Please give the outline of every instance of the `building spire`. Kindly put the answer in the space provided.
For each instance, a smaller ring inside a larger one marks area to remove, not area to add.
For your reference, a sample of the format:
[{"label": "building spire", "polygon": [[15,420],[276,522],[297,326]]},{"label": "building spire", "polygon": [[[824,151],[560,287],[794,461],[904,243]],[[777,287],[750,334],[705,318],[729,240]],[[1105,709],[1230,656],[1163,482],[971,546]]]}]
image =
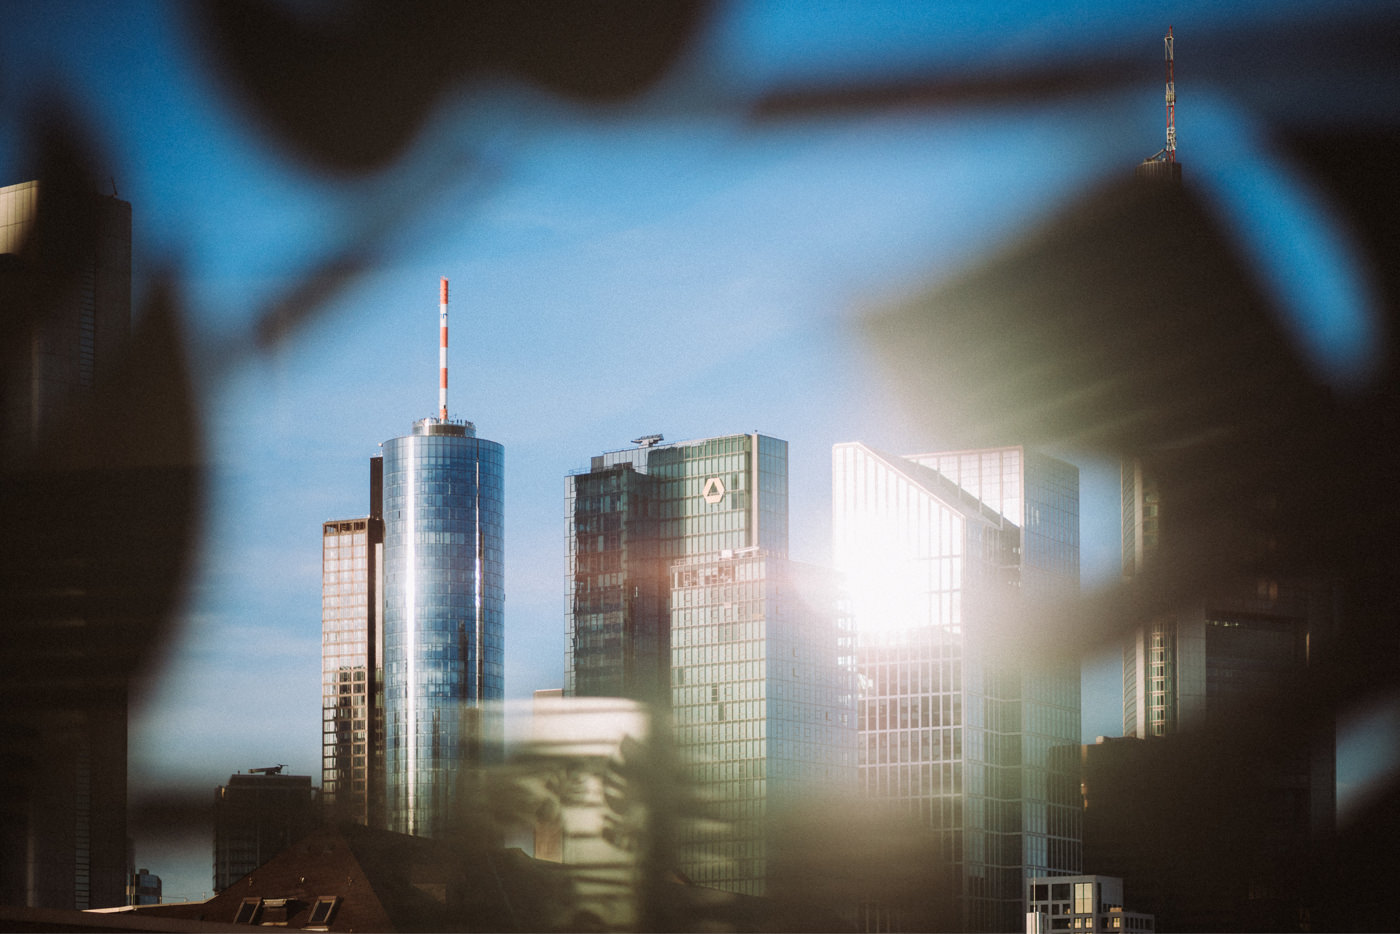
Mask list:
[{"label": "building spire", "polygon": [[1176,143],[1174,69],[1174,46],[1173,27],[1169,25],[1168,32],[1164,38],[1165,50],[1166,80],[1165,98],[1166,108],[1167,133],[1165,150],[1167,162],[1176,162]]},{"label": "building spire", "polygon": [[445,423],[448,419],[447,398],[448,376],[447,360],[448,346],[448,280],[445,276],[440,281],[440,376],[439,399],[439,420]]}]

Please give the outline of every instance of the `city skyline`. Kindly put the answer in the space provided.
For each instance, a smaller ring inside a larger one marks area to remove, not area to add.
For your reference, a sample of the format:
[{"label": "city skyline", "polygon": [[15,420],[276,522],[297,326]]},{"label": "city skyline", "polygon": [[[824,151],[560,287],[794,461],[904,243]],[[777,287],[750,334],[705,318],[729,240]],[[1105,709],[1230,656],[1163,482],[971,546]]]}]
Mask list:
[{"label": "city skyline", "polygon": [[[792,557],[821,565],[830,561],[830,448],[854,440],[897,451],[957,448],[959,439],[927,437],[856,335],[864,313],[911,286],[955,271],[1106,178],[1122,178],[1160,136],[1159,39],[1166,7],[1100,2],[1066,6],[1018,4],[957,16],[843,13],[824,23],[751,5],[723,10],[683,76],[738,94],[818,72],[844,78],[929,61],[957,67],[997,50],[1033,49],[1053,62],[1101,41],[1143,49],[1142,87],[1013,113],[942,113],[755,128],[741,116],[667,115],[666,100],[639,115],[580,110],[516,85],[455,95],[399,167],[365,181],[317,177],[294,164],[220,89],[170,6],[54,5],[48,16],[24,16],[2,41],[4,86],[23,96],[42,72],[69,75],[112,166],[112,184],[133,206],[134,308],[166,271],[181,273],[206,431],[208,480],[198,563],[155,679],[132,701],[131,790],[194,789],[201,796],[232,772],[279,762],[313,775],[320,750],[320,524],[362,512],[365,461],[407,424],[436,410],[436,280],[454,283],[454,405],[512,453],[504,491],[507,513],[505,694],[512,699],[564,683],[562,478],[594,451],[651,432],[692,439],[752,428],[790,441]],[[1114,582],[1119,574],[1118,462],[1071,450],[1054,452],[1081,466],[1085,586]],[[258,314],[366,238],[367,268],[287,341],[257,349]],[[1192,143],[1205,178],[1239,139],[1205,135],[1233,112],[1218,100],[1213,115],[1198,109]],[[1183,60],[1194,34],[1249,19],[1202,2],[1175,20]],[[19,111],[11,101],[0,159],[8,183],[24,180]],[[1085,737],[1118,733],[1117,674],[1110,665],[1106,705],[1080,725]],[[167,895],[198,897],[180,871],[137,843],[137,862],[163,878]],[[1043,36],[1074,32],[1070,45],[1047,51]],[[1324,4],[1297,3],[1291,10],[1327,17]],[[196,865],[207,876],[207,844]]]}]

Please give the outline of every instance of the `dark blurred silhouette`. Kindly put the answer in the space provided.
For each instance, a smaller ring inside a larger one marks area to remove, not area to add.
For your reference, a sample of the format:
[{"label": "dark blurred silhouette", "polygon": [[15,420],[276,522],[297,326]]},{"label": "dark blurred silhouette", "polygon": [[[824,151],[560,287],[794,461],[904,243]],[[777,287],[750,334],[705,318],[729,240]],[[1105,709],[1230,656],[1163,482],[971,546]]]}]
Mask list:
[{"label": "dark blurred silhouette", "polygon": [[[1335,391],[1303,360],[1285,333],[1280,309],[1258,288],[1259,274],[1214,219],[1188,168],[1182,188],[1128,180],[1106,186],[973,270],[872,319],[867,334],[880,348],[932,431],[978,444],[1009,437],[1042,443],[1066,442],[1150,461],[1161,492],[1163,533],[1154,559],[1120,587],[1015,623],[1007,638],[1052,652],[1061,633],[1085,649],[1097,641],[1118,642],[1137,624],[1228,593],[1337,592],[1328,624],[1310,634],[1306,671],[1292,691],[1272,694],[1263,705],[1243,706],[1129,762],[1099,785],[1120,784],[1158,827],[1199,828],[1201,835],[1139,834],[1135,862],[1159,873],[1169,900],[1188,884],[1218,892],[1254,878],[1257,910],[1177,918],[1180,929],[1371,929],[1389,926],[1380,892],[1396,867],[1393,846],[1363,857],[1354,840],[1377,832],[1369,814],[1339,829],[1335,862],[1327,832],[1282,849],[1258,762],[1284,763],[1330,733],[1339,714],[1394,700],[1396,672],[1395,508],[1386,491],[1398,474],[1393,437],[1397,399],[1392,347],[1381,348],[1382,369],[1358,391]],[[1329,141],[1319,132],[1302,141],[1365,252],[1368,267],[1388,270],[1385,258],[1399,244],[1393,210],[1400,190],[1380,167],[1382,153],[1394,148],[1395,130],[1348,131]],[[1383,277],[1382,334],[1393,335],[1398,294],[1393,271]],[[1370,806],[1377,820],[1391,819],[1393,787]],[[1085,866],[1085,871],[1116,873],[1113,867]],[[1347,155],[1324,159],[1334,146]]]},{"label": "dark blurred silhouette", "polygon": [[0,451],[0,639],[0,740],[5,762],[0,778],[0,900],[10,904],[56,907],[99,907],[123,903],[127,875],[127,701],[158,650],[192,555],[200,486],[198,421],[189,386],[173,284],[162,284],[151,294],[130,338],[130,204],[97,193],[91,145],[72,119],[57,108],[35,122],[33,176],[21,217],[0,263],[0,351],[4,356],[3,447]]}]

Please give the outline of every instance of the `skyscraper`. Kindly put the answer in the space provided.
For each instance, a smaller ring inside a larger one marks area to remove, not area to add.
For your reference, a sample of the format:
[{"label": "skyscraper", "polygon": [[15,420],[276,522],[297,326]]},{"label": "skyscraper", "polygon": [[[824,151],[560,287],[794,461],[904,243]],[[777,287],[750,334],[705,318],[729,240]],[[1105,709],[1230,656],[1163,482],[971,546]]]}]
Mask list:
[{"label": "skyscraper", "polygon": [[323,730],[322,803],[329,817],[377,827],[383,826],[384,764],[382,585],[383,537],[382,500],[382,458],[371,458],[370,485],[371,510],[368,516],[322,523],[323,556],[322,617],[323,649],[322,684]]},{"label": "skyscraper", "polygon": [[[6,526],[0,550],[0,626],[8,636],[0,667],[0,747],[5,750],[4,791],[0,795],[0,904],[83,909],[121,905],[128,881],[127,716],[129,684],[169,599],[170,579],[179,572],[182,540],[171,502],[193,487],[193,470],[111,460],[90,435],[63,437],[75,414],[94,407],[103,382],[110,390],[126,350],[131,322],[131,204],[45,180],[0,187],[0,290],[6,340],[0,341],[0,508]],[[83,455],[65,459],[57,439]]]},{"label": "skyscraper", "polygon": [[672,714],[676,751],[723,827],[687,825],[679,829],[678,867],[696,884],[751,895],[764,895],[775,856],[771,819],[801,804],[855,792],[856,756],[854,640],[829,571],[751,548],[693,557],[671,565]]},{"label": "skyscraper", "polygon": [[574,696],[622,696],[651,703],[656,711],[672,713],[674,746],[686,774],[714,808],[718,824],[677,828],[677,864],[696,883],[745,894],[763,894],[772,867],[768,820],[777,810],[806,796],[850,790],[854,777],[854,671],[850,633],[827,572],[788,560],[787,444],[755,432],[666,445],[658,434],[637,439],[635,448],[593,456],[589,471],[567,478],[568,552],[568,627],[565,692]]},{"label": "skyscraper", "polygon": [[1078,814],[1074,803],[1057,794],[1055,747],[1077,743],[1080,727],[1078,662],[1014,659],[989,642],[989,630],[999,622],[988,614],[1016,605],[1011,594],[1032,599],[1078,588],[1078,469],[1061,461],[1018,447],[897,457],[852,442],[833,449],[834,556],[850,591],[861,686],[859,717],[862,784],[867,795],[892,802],[933,832],[966,930],[1008,930],[1020,924],[1025,880],[1032,876],[1079,871]]},{"label": "skyscraper", "polygon": [[[1265,565],[1261,573],[1228,585],[1214,587],[1174,613],[1141,622],[1123,646],[1123,731],[1125,736],[1163,736],[1202,726],[1243,706],[1256,706],[1298,685],[1307,668],[1310,654],[1335,625],[1336,593],[1321,581],[1271,573]],[[1170,528],[1171,478],[1156,473],[1149,458],[1124,459],[1121,474],[1124,578],[1131,579],[1151,566],[1162,544],[1164,521]],[[1267,509],[1256,512],[1255,538],[1265,541],[1280,534],[1268,527]],[[1261,485],[1256,492],[1261,502],[1270,501],[1271,492]]]},{"label": "skyscraper", "polygon": [[[1125,740],[1090,750],[1098,761],[1097,795],[1107,806],[1085,808],[1084,853],[1095,869],[1120,875],[1157,904],[1158,917],[1180,929],[1282,929],[1322,902],[1317,869],[1330,850],[1336,811],[1335,725],[1332,717],[1282,718],[1277,712],[1308,685],[1312,661],[1336,629],[1340,587],[1328,577],[1299,573],[1282,560],[1296,534],[1278,515],[1278,502],[1297,492],[1275,486],[1273,466],[1261,459],[1253,463],[1247,502],[1235,506],[1229,531],[1204,521],[1197,472],[1180,470],[1177,450],[1124,459],[1121,474],[1124,579],[1148,578],[1163,567],[1177,568],[1195,539],[1210,536],[1221,566],[1234,568],[1191,590],[1175,608],[1135,620],[1123,645],[1123,733],[1143,746]],[[1132,839],[1121,839],[1125,823],[1112,818],[1140,806],[1153,781],[1171,770],[1194,779],[1195,797],[1156,795]],[[1210,856],[1231,855],[1229,860],[1181,859],[1191,848],[1135,848],[1140,838],[1180,839],[1183,827],[1227,835]]]},{"label": "skyscraper", "polygon": [[490,739],[482,705],[504,699],[504,506],[503,447],[477,436],[473,424],[426,417],[414,423],[412,434],[384,442],[384,651],[387,806],[388,830],[436,837],[448,829],[460,768],[479,759]]},{"label": "skyscraper", "polygon": [[[106,371],[112,370],[129,335],[131,323],[131,204],[92,193],[86,220],[96,224],[96,231],[70,232],[78,243],[91,237],[92,247],[74,258],[79,287],[68,292],[58,308],[14,309],[17,322],[32,314],[32,325],[22,346],[4,348],[3,407],[0,411],[0,450],[14,454],[35,443],[64,405],[93,388]],[[31,181],[0,188],[0,253],[19,258],[44,249],[27,243],[34,228],[42,192],[40,181]],[[23,301],[18,294],[7,301]]]},{"label": "skyscraper", "polygon": [[213,813],[214,835],[213,889],[220,892],[314,830],[320,820],[310,776],[281,775],[281,765],[230,776],[228,783],[216,789]]},{"label": "skyscraper", "polygon": [[638,438],[635,447],[593,456],[589,470],[566,478],[567,547],[566,696],[618,696],[667,704],[670,700],[671,649],[668,598],[670,566],[678,560],[753,547],[784,556],[788,548],[787,442],[753,432],[667,445],[659,434]]}]

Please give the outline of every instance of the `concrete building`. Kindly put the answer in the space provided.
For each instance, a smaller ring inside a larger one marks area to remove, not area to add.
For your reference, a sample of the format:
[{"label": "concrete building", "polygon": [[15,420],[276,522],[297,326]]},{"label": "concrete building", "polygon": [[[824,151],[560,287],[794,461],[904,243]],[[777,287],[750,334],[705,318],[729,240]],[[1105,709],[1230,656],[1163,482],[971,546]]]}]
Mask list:
[{"label": "concrete building", "polygon": [[230,776],[228,783],[217,787],[213,807],[214,850],[213,888],[216,893],[222,892],[293,843],[310,833],[320,822],[318,803],[310,776],[282,775],[280,765]]},{"label": "concrete building", "polygon": [[1053,934],[1057,932],[1092,932],[1096,934],[1121,934],[1125,932],[1150,932],[1155,930],[1155,918],[1151,915],[1124,909],[1123,880],[1111,876],[1077,875],[1071,876],[1036,877],[1028,880],[1026,890],[1026,934]]},{"label": "concrete building", "polygon": [[[1052,749],[1077,742],[1080,728],[1078,659],[1020,660],[994,637],[1018,602],[1073,592],[1078,586],[1078,472],[1072,465],[1017,447],[898,457],[854,442],[833,448],[834,557],[848,587],[857,640],[861,782],[866,795],[901,811],[932,835],[937,856],[946,870],[946,897],[958,900],[958,926],[965,930],[1009,930],[1022,924],[1024,884],[1029,877],[1080,870],[1078,803],[1056,793],[1063,781]],[[911,923],[894,916],[871,922],[880,925]]]},{"label": "concrete building", "polygon": [[133,906],[146,905],[157,905],[162,903],[162,881],[160,877],[151,873],[147,869],[142,868],[132,875],[129,887],[129,893],[128,904]]}]

